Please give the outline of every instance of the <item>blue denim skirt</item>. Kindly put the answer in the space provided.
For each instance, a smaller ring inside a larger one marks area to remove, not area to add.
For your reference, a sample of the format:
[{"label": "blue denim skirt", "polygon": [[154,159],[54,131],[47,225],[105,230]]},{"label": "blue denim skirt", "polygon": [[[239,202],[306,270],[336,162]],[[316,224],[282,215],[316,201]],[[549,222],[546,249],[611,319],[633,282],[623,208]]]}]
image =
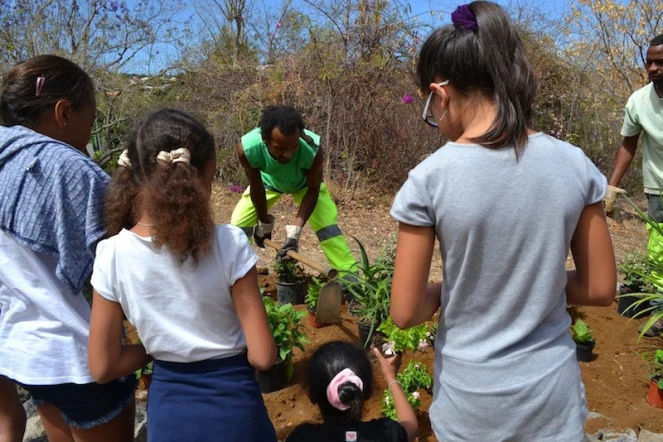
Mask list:
[{"label": "blue denim skirt", "polygon": [[149,388],[147,409],[148,419],[148,442],[206,442],[216,440],[228,442],[276,442],[275,430],[269,418],[255,375],[255,370],[248,362],[247,357],[245,353],[231,357],[190,363],[177,363],[154,360],[153,378]]}]

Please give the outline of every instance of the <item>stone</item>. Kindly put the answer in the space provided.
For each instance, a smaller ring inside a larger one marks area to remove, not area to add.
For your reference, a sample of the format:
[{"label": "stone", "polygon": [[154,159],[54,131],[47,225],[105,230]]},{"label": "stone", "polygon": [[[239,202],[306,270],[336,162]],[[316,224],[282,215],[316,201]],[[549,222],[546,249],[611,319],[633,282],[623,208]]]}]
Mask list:
[{"label": "stone", "polygon": [[595,439],[602,442],[638,442],[638,437],[633,429],[629,429],[622,433],[605,432],[604,430],[599,430],[594,436]]},{"label": "stone", "polygon": [[663,442],[663,434],[659,433],[653,433],[646,430],[641,430],[640,432],[638,441],[641,442]]},{"label": "stone", "polygon": [[26,425],[26,430],[24,435],[23,442],[48,442],[45,433],[44,428],[38,415],[34,415],[36,416],[28,417]]},{"label": "stone", "polygon": [[135,418],[135,425],[134,442],[147,442],[147,418],[146,403],[143,401],[136,401]]}]

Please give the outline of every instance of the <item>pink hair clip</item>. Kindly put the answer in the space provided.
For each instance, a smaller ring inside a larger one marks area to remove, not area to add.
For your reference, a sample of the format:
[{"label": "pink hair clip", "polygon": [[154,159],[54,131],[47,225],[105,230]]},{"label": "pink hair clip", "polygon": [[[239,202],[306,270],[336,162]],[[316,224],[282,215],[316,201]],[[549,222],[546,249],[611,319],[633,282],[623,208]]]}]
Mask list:
[{"label": "pink hair clip", "polygon": [[36,96],[40,96],[45,82],[45,77],[42,75],[41,75],[37,77],[36,84]]}]

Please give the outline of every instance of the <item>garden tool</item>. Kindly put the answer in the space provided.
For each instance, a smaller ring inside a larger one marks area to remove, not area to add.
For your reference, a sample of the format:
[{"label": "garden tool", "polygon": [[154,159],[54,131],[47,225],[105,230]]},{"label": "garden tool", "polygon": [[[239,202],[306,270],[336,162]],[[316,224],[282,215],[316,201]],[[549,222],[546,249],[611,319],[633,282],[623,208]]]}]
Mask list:
[{"label": "garden tool", "polygon": [[[291,250],[286,253],[289,257],[313,269],[328,278],[328,281],[321,289],[316,311],[315,321],[322,323],[339,323],[341,319],[342,289],[341,285],[336,280],[339,271],[327,265],[323,265],[313,259]],[[270,239],[265,239],[264,244],[278,251],[282,248],[279,244]]]}]

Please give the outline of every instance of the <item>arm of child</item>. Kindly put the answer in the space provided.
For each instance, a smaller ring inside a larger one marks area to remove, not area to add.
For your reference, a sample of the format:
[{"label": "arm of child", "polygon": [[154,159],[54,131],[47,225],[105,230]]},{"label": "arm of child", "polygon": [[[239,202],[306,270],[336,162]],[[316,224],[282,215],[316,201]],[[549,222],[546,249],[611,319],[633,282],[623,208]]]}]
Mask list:
[{"label": "arm of child", "polygon": [[568,304],[581,305],[608,306],[614,301],[616,290],[617,272],[613,249],[602,203],[587,205],[582,212],[571,242],[571,250],[575,264],[576,270],[567,272],[567,284],[566,289]]},{"label": "arm of child", "polygon": [[390,316],[398,327],[405,329],[422,323],[431,318],[440,307],[440,283],[428,285],[428,280],[435,242],[435,231],[433,227],[422,227],[399,223],[397,247],[391,296]]},{"label": "arm of child", "polygon": [[401,362],[401,354],[387,359],[383,357],[379,349],[373,348],[374,353],[379,362],[380,367],[394,399],[394,404],[398,423],[402,425],[406,430],[409,442],[413,442],[418,435],[419,430],[417,418],[414,411],[401,388],[400,383],[396,382],[398,370]]},{"label": "arm of child", "polygon": [[277,355],[276,345],[269,325],[266,312],[258,284],[256,267],[254,265],[245,276],[237,280],[231,289],[232,299],[245,335],[248,352],[248,359],[251,365],[259,370],[267,370],[275,363]]},{"label": "arm of child", "polygon": [[90,372],[95,381],[101,384],[107,383],[120,377],[129,375],[149,363],[152,358],[148,356],[142,344],[123,345],[122,341],[123,321],[123,312],[120,304],[107,300],[94,290],[89,336],[88,361]]}]

